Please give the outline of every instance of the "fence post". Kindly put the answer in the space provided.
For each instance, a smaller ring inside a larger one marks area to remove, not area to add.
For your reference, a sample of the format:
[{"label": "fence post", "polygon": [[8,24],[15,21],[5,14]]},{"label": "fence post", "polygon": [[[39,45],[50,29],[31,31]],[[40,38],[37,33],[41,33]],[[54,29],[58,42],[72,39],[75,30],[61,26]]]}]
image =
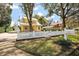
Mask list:
[{"label": "fence post", "polygon": [[33,30],[33,38],[35,36],[35,32]]},{"label": "fence post", "polygon": [[67,40],[67,34],[65,32],[64,37],[64,39]]},{"label": "fence post", "polygon": [[65,28],[64,31],[64,39],[67,40],[67,33]]}]

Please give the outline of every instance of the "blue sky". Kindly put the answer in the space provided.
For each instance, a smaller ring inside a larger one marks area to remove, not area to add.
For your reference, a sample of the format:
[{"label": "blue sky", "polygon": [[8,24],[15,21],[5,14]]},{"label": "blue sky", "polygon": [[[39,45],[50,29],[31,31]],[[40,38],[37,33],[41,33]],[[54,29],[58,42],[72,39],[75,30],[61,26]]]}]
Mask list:
[{"label": "blue sky", "polygon": [[17,22],[17,20],[21,17],[19,16],[23,16],[24,15],[20,7],[18,7],[18,4],[13,4],[12,10],[13,9],[11,16],[12,17],[12,21]]},{"label": "blue sky", "polygon": [[[20,7],[18,7],[18,4],[13,4],[12,10],[13,9],[11,16],[12,17],[12,21],[16,22],[17,24],[17,21],[19,18],[24,16],[24,15]],[[35,8],[34,6],[34,14],[32,15],[38,14],[36,15],[45,16],[48,14],[48,11],[44,9],[41,5],[38,4],[38,6],[37,4]],[[51,16],[51,20],[52,18],[55,22],[56,21],[60,19],[60,17],[54,14]]]}]

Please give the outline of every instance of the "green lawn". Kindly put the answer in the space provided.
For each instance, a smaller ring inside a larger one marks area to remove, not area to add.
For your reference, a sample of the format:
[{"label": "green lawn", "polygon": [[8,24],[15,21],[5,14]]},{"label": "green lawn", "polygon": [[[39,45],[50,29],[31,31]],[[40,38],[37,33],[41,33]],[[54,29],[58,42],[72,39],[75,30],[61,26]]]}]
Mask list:
[{"label": "green lawn", "polygon": [[16,43],[16,47],[21,49],[25,51],[26,52],[30,53],[34,55],[41,55],[44,56],[42,55],[46,56],[50,56],[48,55],[52,56],[53,54],[53,56],[60,55],[68,55],[76,48],[75,44],[72,43],[75,42],[75,43],[78,42],[79,35],[76,36],[72,35],[68,35],[68,40],[66,40],[68,41],[64,40],[63,36],[60,36],[48,38],[42,38],[29,40],[21,41],[17,41]]},{"label": "green lawn", "polygon": [[72,41],[73,42],[79,43],[79,33],[75,34],[77,35],[68,35],[68,39]]},{"label": "green lawn", "polygon": [[[74,51],[74,49],[76,49],[78,45],[79,46],[79,33],[77,33],[77,35],[68,35],[68,40],[64,40],[63,36],[50,37],[50,38],[39,38],[39,39],[32,39],[32,40],[18,41],[16,42],[16,47],[25,51],[24,51],[33,54],[33,55],[42,55],[43,56],[44,55],[44,56],[49,56],[50,55],[50,56],[56,56],[56,55],[58,56],[58,55],[74,55],[74,52],[73,51]],[[77,55],[79,55],[78,53]],[[73,52],[73,53],[72,52]],[[75,54],[76,55],[76,54]]]}]

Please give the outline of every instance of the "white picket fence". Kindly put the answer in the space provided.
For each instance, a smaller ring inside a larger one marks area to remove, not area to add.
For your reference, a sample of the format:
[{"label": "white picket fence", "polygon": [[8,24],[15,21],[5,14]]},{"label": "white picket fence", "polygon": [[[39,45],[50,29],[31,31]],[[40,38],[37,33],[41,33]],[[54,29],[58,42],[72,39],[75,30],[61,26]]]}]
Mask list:
[{"label": "white picket fence", "polygon": [[64,39],[68,40],[67,39],[67,35],[70,34],[72,35],[75,34],[74,28],[73,30],[69,30],[59,31],[47,31],[35,32],[18,32],[17,39],[17,40],[26,39],[36,38],[47,37],[55,36],[60,35],[64,35]]}]

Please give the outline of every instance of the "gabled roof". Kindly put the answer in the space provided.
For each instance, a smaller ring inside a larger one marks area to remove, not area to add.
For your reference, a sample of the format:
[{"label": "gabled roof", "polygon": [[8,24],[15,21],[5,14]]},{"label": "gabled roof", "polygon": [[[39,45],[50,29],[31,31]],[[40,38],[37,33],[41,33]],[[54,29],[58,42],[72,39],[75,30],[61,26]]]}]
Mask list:
[{"label": "gabled roof", "polygon": [[62,23],[61,21],[60,21],[58,22],[52,22],[51,25],[63,24]]},{"label": "gabled roof", "polygon": [[[35,25],[42,26],[38,21],[36,18],[32,18],[32,25]],[[22,23],[24,22],[20,22],[20,25],[29,26],[29,25],[27,18],[28,17],[25,17],[22,19],[27,21],[27,22]]]}]

